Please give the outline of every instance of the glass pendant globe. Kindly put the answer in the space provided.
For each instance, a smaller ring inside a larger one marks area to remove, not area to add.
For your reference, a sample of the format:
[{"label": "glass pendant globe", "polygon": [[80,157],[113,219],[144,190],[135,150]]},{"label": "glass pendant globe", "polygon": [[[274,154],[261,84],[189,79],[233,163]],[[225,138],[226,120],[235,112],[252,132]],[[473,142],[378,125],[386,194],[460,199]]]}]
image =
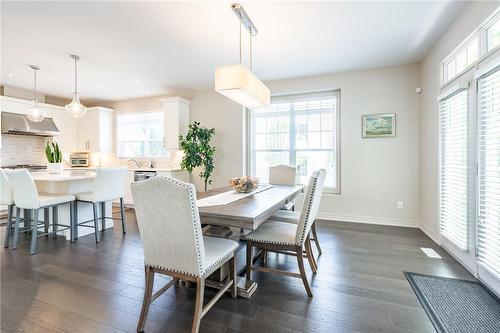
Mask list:
[{"label": "glass pendant globe", "polygon": [[33,107],[29,109],[26,115],[29,120],[33,122],[41,122],[45,117],[45,112],[39,109],[38,106],[38,104],[35,100],[33,103]]},{"label": "glass pendant globe", "polygon": [[73,99],[71,103],[65,106],[65,108],[72,117],[77,118],[82,118],[85,114],[87,110],[87,108],[80,103],[78,94],[74,93]]}]

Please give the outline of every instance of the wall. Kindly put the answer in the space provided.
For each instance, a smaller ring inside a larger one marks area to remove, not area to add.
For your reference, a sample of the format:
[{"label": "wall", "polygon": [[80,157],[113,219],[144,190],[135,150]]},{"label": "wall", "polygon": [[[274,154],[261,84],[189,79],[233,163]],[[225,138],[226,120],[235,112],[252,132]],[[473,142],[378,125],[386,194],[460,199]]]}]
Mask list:
[{"label": "wall", "polygon": [[454,22],[431,49],[422,61],[420,73],[423,92],[421,96],[420,122],[421,126],[420,139],[420,207],[421,227],[429,236],[438,241],[439,226],[438,219],[438,128],[437,113],[438,109],[437,98],[440,92],[440,62],[490,15],[499,4],[496,0],[491,2],[469,2]]}]

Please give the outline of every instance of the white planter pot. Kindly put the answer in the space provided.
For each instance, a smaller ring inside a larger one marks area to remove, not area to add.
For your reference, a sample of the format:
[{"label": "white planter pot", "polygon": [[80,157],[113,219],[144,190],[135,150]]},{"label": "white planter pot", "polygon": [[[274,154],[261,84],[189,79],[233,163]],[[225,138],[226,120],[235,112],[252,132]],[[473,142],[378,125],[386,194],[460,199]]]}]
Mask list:
[{"label": "white planter pot", "polygon": [[61,163],[50,163],[47,165],[47,169],[48,173],[53,174],[59,174],[63,172],[63,164]]}]

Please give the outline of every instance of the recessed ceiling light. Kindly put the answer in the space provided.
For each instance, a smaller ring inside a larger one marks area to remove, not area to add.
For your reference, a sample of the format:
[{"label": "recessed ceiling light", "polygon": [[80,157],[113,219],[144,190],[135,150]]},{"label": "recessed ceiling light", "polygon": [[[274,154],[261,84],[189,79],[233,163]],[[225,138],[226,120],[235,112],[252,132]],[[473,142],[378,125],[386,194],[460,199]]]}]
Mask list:
[{"label": "recessed ceiling light", "polygon": [[106,86],[104,84],[100,84],[100,85],[98,86],[102,88]]},{"label": "recessed ceiling light", "polygon": [[9,73],[8,75],[9,77],[13,77],[13,73]]},{"label": "recessed ceiling light", "polygon": [[145,91],[145,94],[148,95],[149,95],[149,91]]},{"label": "recessed ceiling light", "polygon": [[136,83],[140,81],[139,78],[135,78],[134,81],[135,83],[136,81]]},{"label": "recessed ceiling light", "polygon": [[116,97],[115,95],[115,99],[119,99],[119,98],[118,94]]}]

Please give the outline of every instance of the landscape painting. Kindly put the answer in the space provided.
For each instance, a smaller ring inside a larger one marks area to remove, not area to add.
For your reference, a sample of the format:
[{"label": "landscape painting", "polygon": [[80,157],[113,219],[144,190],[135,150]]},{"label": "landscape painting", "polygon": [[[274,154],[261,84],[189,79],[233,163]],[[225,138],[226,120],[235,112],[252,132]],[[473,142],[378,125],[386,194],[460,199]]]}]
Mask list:
[{"label": "landscape painting", "polygon": [[382,114],[362,115],[362,134],[363,138],[389,137],[394,137],[396,129],[395,128],[396,124],[395,120],[397,115],[387,113],[389,114]]}]

